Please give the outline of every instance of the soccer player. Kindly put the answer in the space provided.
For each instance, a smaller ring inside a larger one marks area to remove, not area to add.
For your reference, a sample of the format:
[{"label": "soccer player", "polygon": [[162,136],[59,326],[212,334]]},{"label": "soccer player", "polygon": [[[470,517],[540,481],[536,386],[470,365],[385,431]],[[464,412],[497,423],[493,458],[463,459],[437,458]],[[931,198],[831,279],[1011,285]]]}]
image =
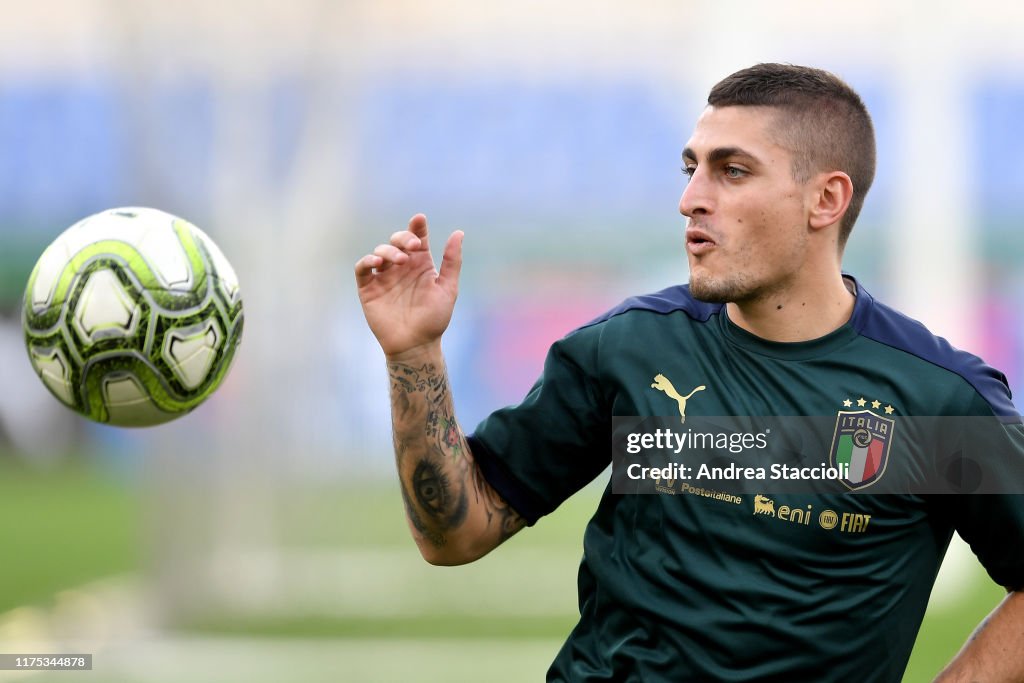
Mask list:
[{"label": "soccer player", "polygon": [[[552,345],[541,377],[520,405],[496,411],[466,437],[456,419],[440,343],[456,302],[463,233],[448,237],[439,271],[434,268],[423,214],[355,264],[355,276],[366,319],[385,353],[390,376],[396,459],[409,525],[424,558],[438,565],[473,561],[552,510],[605,469],[612,456],[612,416],[835,416],[858,411],[879,423],[887,416],[996,416],[1007,426],[1001,448],[1016,456],[1024,436],[1003,375],[877,300],[840,268],[843,249],[874,177],[875,143],[871,120],[858,94],[833,74],[807,67],[763,63],[728,76],[714,87],[682,155],[688,182],[681,198],[690,284],[631,299]],[[967,541],[992,578],[1009,592],[942,674],[942,681],[1023,681],[1024,673],[1024,508],[1021,496],[713,495],[690,488],[675,495],[615,495],[609,486],[584,534],[584,556],[579,575],[580,618],[547,674],[553,681],[899,681],[905,668],[940,563],[954,529]],[[851,488],[866,487],[886,477],[886,440],[855,437],[845,445]]]}]

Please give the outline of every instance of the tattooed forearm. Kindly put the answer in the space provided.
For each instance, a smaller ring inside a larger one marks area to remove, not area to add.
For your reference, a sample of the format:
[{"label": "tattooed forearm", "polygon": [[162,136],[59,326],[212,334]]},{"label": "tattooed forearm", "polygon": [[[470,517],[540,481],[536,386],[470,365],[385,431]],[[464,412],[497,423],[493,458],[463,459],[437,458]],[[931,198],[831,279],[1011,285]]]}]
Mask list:
[{"label": "tattooed forearm", "polygon": [[420,508],[430,517],[439,521],[447,528],[457,527],[464,521],[468,505],[468,501],[464,488],[456,494],[452,487],[448,477],[440,466],[426,460],[421,460],[415,467],[412,477],[413,491]]},{"label": "tattooed forearm", "polygon": [[473,485],[475,498],[482,503],[487,515],[488,524],[497,524],[500,531],[500,537],[499,542],[506,540],[524,527],[526,522],[487,482],[479,468],[473,467]]},{"label": "tattooed forearm", "polygon": [[469,502],[467,496],[466,476],[473,464],[465,458],[465,438],[454,417],[454,408],[444,370],[431,362],[416,367],[392,361],[389,366],[393,415],[393,431],[396,459],[409,521],[414,530],[435,547],[443,547],[447,542],[447,534],[456,529],[465,521]]},{"label": "tattooed forearm", "polygon": [[[394,443],[402,493],[410,525],[418,538],[439,549],[449,545],[450,536],[469,526],[498,545],[525,525],[524,521],[487,483],[473,459],[464,435],[456,419],[447,376],[441,363],[424,363],[417,366],[391,361],[388,365],[391,387]],[[483,521],[483,524],[467,524],[470,517]]]},{"label": "tattooed forearm", "polygon": [[444,536],[426,524],[420,515],[418,509],[411,499],[407,492],[405,483],[400,481],[400,489],[409,522],[413,529],[434,546],[439,548],[444,546],[446,541]]},{"label": "tattooed forearm", "polygon": [[419,367],[393,362],[389,364],[391,384],[394,435],[396,446],[405,441],[420,441],[425,434],[429,438],[422,445],[439,449],[441,456],[458,456],[466,452],[465,438],[455,419],[453,405],[445,372],[434,364],[428,363]]}]

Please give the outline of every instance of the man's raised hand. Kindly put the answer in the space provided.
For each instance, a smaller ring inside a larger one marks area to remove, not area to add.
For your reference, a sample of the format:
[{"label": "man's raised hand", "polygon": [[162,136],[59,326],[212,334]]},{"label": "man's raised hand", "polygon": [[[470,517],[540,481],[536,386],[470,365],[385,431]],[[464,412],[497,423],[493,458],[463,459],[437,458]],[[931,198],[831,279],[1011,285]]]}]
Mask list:
[{"label": "man's raised hand", "polygon": [[355,272],[358,294],[368,323],[387,357],[396,360],[433,349],[450,322],[458,292],[458,279],[462,261],[462,231],[454,231],[447,240],[439,272],[435,268],[429,247],[427,219],[423,214],[416,214],[409,222],[408,229],[394,233],[387,244],[381,244],[355,264]]}]

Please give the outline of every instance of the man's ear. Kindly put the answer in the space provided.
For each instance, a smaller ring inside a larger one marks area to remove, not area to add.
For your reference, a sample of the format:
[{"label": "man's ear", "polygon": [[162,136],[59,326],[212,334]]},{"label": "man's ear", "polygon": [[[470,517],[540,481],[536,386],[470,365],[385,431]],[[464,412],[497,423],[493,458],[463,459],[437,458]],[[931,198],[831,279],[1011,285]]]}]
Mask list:
[{"label": "man's ear", "polygon": [[852,182],[847,174],[839,171],[818,174],[814,186],[815,192],[811,199],[812,203],[810,207],[809,223],[812,228],[819,229],[824,228],[839,222],[845,214],[852,198],[853,190]]}]

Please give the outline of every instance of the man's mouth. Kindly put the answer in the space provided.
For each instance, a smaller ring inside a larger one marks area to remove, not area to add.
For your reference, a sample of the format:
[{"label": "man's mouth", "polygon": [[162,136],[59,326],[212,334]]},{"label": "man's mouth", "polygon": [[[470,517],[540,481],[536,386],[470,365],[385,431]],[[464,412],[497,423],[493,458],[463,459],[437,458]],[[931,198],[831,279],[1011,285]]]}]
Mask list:
[{"label": "man's mouth", "polygon": [[690,227],[686,229],[685,235],[686,239],[686,246],[689,253],[695,255],[705,254],[714,248],[717,244],[708,233],[699,228]]}]

